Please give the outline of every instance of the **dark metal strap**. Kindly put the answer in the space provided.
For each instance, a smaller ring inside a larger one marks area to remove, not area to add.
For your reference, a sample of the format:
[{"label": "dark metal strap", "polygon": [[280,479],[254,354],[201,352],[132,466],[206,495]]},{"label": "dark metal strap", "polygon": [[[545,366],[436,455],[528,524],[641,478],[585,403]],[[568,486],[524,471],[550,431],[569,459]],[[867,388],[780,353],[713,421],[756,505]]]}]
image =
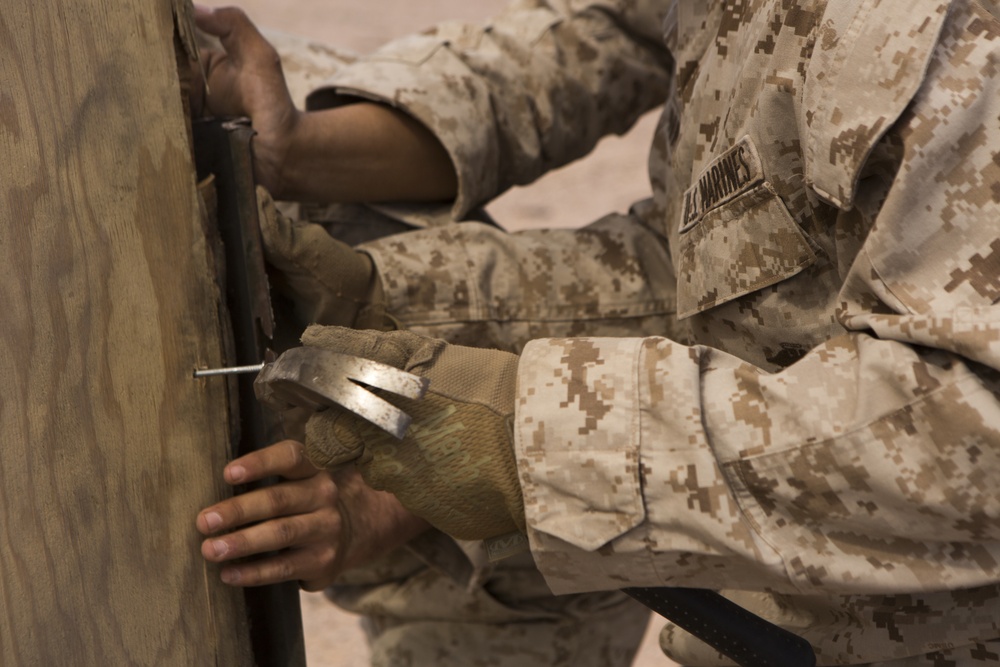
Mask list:
[{"label": "dark metal strap", "polygon": [[[199,179],[214,174],[218,206],[218,233],[221,238],[224,272],[219,280],[225,295],[224,308],[230,316],[232,341],[225,363],[240,365],[256,364],[265,360],[275,325],[273,318],[257,214],[257,204],[250,146],[253,131],[248,122],[236,120],[201,119],[193,125]],[[299,587],[294,581],[244,589],[255,665],[259,667],[305,667],[305,649],[299,599]],[[231,377],[236,401],[231,411],[240,418],[232,430],[237,439],[232,448],[235,456],[243,455],[271,444],[276,423],[255,399],[252,376]]]}]

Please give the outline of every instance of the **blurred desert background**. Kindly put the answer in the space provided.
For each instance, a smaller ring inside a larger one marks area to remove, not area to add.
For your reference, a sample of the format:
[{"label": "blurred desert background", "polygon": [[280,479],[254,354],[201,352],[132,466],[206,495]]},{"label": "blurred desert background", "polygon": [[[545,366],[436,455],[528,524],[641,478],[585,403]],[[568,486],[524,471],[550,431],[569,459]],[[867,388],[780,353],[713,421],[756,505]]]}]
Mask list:
[{"label": "blurred desert background", "polygon": [[[655,113],[645,116],[626,136],[606,138],[585,160],[552,173],[528,187],[511,190],[487,207],[493,217],[507,228],[581,226],[611,211],[625,211],[632,202],[650,194],[646,172],[647,150],[655,122]],[[506,0],[343,0],[289,0],[283,3],[265,0],[242,0],[238,2],[202,1],[202,5],[215,6],[240,5],[259,26],[300,36],[339,48],[366,54],[388,41],[446,20],[485,21],[507,4]],[[302,607],[309,667],[361,667],[369,663],[367,648],[357,618],[338,610],[321,595],[302,593]],[[673,664],[660,652],[655,639],[664,621],[653,617],[634,667],[669,667]]]}]

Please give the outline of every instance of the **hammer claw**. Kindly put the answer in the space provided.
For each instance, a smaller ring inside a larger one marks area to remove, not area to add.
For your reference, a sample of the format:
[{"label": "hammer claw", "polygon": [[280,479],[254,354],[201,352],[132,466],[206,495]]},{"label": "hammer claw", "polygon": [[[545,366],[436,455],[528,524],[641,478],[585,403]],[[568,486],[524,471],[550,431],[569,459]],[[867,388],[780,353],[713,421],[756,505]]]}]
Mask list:
[{"label": "hammer claw", "polygon": [[427,379],[382,363],[318,348],[301,347],[288,350],[273,362],[265,365],[255,381],[255,390],[260,401],[278,410],[294,406],[320,410],[336,405],[348,410],[378,426],[398,438],[402,438],[411,421],[410,416],[387,401],[368,390],[370,387],[413,399],[423,398],[429,384]]}]

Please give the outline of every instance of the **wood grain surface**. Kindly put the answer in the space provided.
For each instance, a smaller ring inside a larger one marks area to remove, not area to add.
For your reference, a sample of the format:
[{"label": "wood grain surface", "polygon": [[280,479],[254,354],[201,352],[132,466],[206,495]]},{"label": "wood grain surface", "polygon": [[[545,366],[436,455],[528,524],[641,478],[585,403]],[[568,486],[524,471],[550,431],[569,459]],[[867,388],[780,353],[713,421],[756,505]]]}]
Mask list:
[{"label": "wood grain surface", "polygon": [[114,0],[6,2],[0,20],[0,456],[0,665],[250,665],[242,594],[222,585],[200,556],[195,512],[226,493],[220,479],[229,446],[226,387],[223,383],[191,379],[193,367],[221,365],[219,296],[203,227],[178,83],[171,0],[125,3]]}]

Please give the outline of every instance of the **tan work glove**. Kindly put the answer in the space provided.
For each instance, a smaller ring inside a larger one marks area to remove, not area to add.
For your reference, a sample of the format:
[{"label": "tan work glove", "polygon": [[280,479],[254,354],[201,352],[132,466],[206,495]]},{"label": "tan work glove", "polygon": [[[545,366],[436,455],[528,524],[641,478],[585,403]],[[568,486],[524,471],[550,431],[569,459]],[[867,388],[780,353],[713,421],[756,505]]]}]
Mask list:
[{"label": "tan work glove", "polygon": [[331,409],[312,416],[306,426],[306,455],[316,467],[335,468],[354,462],[370,487],[391,492],[410,510],[446,533],[460,539],[485,539],[525,530],[524,509],[514,456],[512,431],[518,357],[510,353],[457,346],[403,331],[385,333],[316,326],[308,328],[302,338],[304,344],[382,362],[430,379],[428,394],[421,400],[384,396],[414,418],[403,440],[398,440],[369,422],[345,410]]},{"label": "tan work glove", "polygon": [[276,287],[293,301],[296,312],[305,322],[368,329],[390,330],[397,327],[386,313],[386,299],[382,284],[370,257],[331,237],[321,225],[293,220],[279,213],[267,189],[257,187],[259,221],[266,260],[277,270]]}]

